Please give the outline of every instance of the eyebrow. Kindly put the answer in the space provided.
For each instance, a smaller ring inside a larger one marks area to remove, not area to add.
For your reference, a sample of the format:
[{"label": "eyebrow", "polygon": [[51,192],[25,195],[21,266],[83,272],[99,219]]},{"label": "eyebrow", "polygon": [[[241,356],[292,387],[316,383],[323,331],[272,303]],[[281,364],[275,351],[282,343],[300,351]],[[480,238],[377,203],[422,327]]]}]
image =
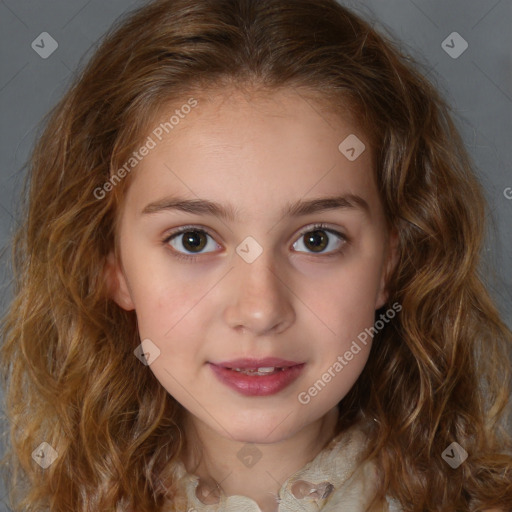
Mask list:
[{"label": "eyebrow", "polygon": [[[175,210],[198,215],[212,215],[228,221],[234,222],[238,216],[236,210],[230,203],[225,206],[218,203],[204,199],[187,199],[179,197],[167,197],[151,203],[142,210],[141,214],[152,214],[167,211],[171,211]],[[370,216],[370,209],[368,203],[360,196],[352,194],[347,195],[326,197],[303,201],[300,200],[286,205],[281,214],[281,217],[294,217],[303,216],[335,209],[358,210]]]}]

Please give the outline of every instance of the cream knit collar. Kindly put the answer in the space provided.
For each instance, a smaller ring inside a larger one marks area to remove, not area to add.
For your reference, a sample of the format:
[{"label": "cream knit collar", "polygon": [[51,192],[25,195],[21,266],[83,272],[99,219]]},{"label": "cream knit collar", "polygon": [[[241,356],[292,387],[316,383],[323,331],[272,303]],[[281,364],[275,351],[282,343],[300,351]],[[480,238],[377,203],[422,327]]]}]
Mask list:
[{"label": "cream knit collar", "polygon": [[[277,495],[275,512],[337,512],[341,511],[354,512],[364,512],[374,495],[377,475],[374,461],[368,461],[362,465],[358,464],[359,456],[365,445],[366,437],[362,429],[354,426],[339,434],[309,462],[285,481]],[[198,477],[187,472],[183,463],[179,460],[176,464],[177,487],[187,496],[188,510],[194,512],[262,512],[256,502],[249,497],[238,495],[227,497],[220,488],[214,494],[206,488]],[[382,507],[382,512],[401,512],[402,510],[395,500],[387,498],[387,503]]]}]

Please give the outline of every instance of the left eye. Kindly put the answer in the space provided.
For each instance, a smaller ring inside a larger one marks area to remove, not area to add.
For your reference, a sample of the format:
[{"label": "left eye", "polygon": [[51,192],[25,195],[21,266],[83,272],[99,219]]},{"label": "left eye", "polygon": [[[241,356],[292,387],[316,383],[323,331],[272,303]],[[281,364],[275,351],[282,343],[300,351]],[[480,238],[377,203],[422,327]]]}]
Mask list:
[{"label": "left eye", "polygon": [[[300,237],[293,245],[294,249],[298,250],[296,246],[304,245],[306,249],[315,253],[332,252],[339,252],[346,242],[346,237],[340,233],[336,231],[328,229],[322,226],[318,226],[301,233]],[[331,238],[331,234],[338,238],[337,242]],[[330,250],[325,251],[325,248],[330,246]]]}]

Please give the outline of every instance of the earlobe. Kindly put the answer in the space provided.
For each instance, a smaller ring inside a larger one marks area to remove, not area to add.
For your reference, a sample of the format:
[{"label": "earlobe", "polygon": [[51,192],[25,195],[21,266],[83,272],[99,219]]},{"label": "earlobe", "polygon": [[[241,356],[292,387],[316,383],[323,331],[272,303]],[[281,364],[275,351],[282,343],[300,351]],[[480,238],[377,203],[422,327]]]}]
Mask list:
[{"label": "earlobe", "polygon": [[134,310],[135,308],[127,282],[123,271],[112,250],[108,255],[106,260],[104,276],[105,280],[106,280],[109,297],[117,303],[122,308],[128,311]]},{"label": "earlobe", "polygon": [[394,229],[389,236],[388,242],[387,257],[385,262],[381,279],[379,291],[375,308],[376,310],[384,306],[388,300],[389,293],[388,292],[388,281],[396,266],[398,261],[398,235]]}]

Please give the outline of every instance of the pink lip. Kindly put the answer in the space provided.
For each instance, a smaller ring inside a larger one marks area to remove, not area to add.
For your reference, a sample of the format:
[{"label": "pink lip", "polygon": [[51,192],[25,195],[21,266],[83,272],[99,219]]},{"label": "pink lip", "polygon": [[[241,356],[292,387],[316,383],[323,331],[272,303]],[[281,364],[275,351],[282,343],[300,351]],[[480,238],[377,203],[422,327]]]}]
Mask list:
[{"label": "pink lip", "polygon": [[[284,369],[271,375],[247,375],[225,367],[217,365],[212,363],[208,363],[216,377],[223,383],[238,392],[246,396],[267,396],[275,394],[279,392],[288,386],[299,377],[306,363],[291,366],[283,364],[285,360],[279,360],[279,364],[269,364],[269,358],[257,367],[265,367],[273,366],[278,368],[280,364]],[[243,364],[242,366],[233,366],[236,368],[244,368]],[[241,360],[236,361],[230,361],[230,365]],[[253,363],[244,363],[247,364],[255,364]]]},{"label": "pink lip", "polygon": [[237,368],[250,370],[265,367],[276,367],[280,368],[296,366],[302,364],[298,362],[281,359],[281,358],[270,357],[268,358],[259,359],[249,358],[243,358],[217,363],[210,363],[225,368]]}]

